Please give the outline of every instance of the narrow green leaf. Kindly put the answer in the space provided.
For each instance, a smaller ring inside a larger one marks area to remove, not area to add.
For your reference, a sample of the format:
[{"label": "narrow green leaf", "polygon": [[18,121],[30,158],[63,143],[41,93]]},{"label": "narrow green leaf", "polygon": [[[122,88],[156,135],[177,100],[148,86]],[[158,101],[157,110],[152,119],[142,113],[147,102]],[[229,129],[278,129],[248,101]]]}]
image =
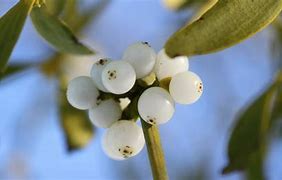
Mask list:
[{"label": "narrow green leaf", "polygon": [[264,167],[264,155],[261,154],[261,152],[255,152],[249,157],[248,166],[247,166],[245,171],[246,173],[246,179],[249,180],[265,180]]},{"label": "narrow green leaf", "polygon": [[168,55],[173,57],[179,55],[188,55],[186,56],[205,54],[221,50],[231,46],[251,36],[268,25],[270,23],[278,16],[282,8],[282,0],[219,0],[216,4],[197,20],[181,29],[169,38],[165,46],[166,51]]},{"label": "narrow green leaf", "polygon": [[202,3],[206,1],[209,1],[207,0],[164,0],[163,2],[166,7],[172,10],[178,11],[181,10],[191,7],[193,5]]},{"label": "narrow green leaf", "polygon": [[72,21],[76,21],[77,18],[79,13],[79,3],[78,1],[80,0],[67,0],[65,5],[65,9],[63,15],[63,19],[66,23],[72,27]]},{"label": "narrow green leaf", "polygon": [[229,141],[228,152],[229,164],[224,168],[223,172],[224,174],[232,172],[238,170],[243,170],[247,172],[247,176],[251,179],[264,179],[262,170],[264,157],[266,152],[267,140],[271,126],[273,123],[273,113],[275,112],[273,106],[274,99],[275,99],[278,87],[278,79],[273,84],[244,111],[239,117],[235,127],[232,133]]},{"label": "narrow green leaf", "polygon": [[282,16],[278,16],[274,22],[272,23],[274,38],[272,40],[271,52],[273,63],[273,67],[278,70],[282,70],[282,54],[281,50],[282,46]]},{"label": "narrow green leaf", "polygon": [[3,16],[1,17],[0,22],[0,73],[3,73],[5,69],[10,56],[17,41],[23,28],[26,18],[32,7],[34,2],[33,0],[22,0],[19,2]]},{"label": "narrow green leaf", "polygon": [[208,0],[207,2],[203,3],[202,4],[200,8],[199,7],[199,11],[198,9],[195,14],[191,19],[189,23],[191,24],[193,22],[197,20],[204,14],[219,1],[217,0]]},{"label": "narrow green leaf", "polygon": [[49,11],[52,15],[58,16],[62,13],[66,3],[66,0],[46,0],[45,3],[46,1],[46,5]]},{"label": "narrow green leaf", "polygon": [[280,88],[279,92],[278,90],[279,94],[278,92],[277,97],[275,103],[273,117],[275,119],[282,119],[282,88]]},{"label": "narrow green leaf", "polygon": [[275,98],[273,110],[272,118],[274,121],[279,120],[281,120],[282,118],[282,69],[279,73],[277,80],[277,92]]},{"label": "narrow green leaf", "polygon": [[28,64],[20,64],[18,65],[9,65],[9,66],[5,71],[4,73],[0,73],[0,80],[13,75],[20,72],[25,70],[33,66],[34,65]]},{"label": "narrow green leaf", "polygon": [[[66,22],[71,26],[75,33],[79,31],[86,26],[89,22],[94,20],[107,6],[111,1],[112,0],[100,0],[100,1],[96,3],[90,7],[86,10],[82,12],[79,12],[77,5],[74,8],[73,5],[68,8],[70,8],[66,14]],[[73,3],[76,4],[77,4],[75,0]],[[75,17],[74,15],[75,13]]]},{"label": "narrow green leaf", "polygon": [[67,150],[71,152],[72,151],[78,150],[84,147],[89,144],[89,143],[93,137],[94,133],[94,128],[87,116],[86,112],[77,109],[72,107],[66,100],[65,94],[65,90],[64,89],[61,93],[60,111],[61,117],[61,125],[66,139],[67,149]]},{"label": "narrow green leaf", "polygon": [[64,23],[55,16],[51,15],[47,10],[45,5],[41,5],[40,7],[34,7],[32,11],[31,10],[31,15],[32,21],[35,27],[41,36],[58,50],[61,52],[75,54],[93,54],[93,52],[87,47],[80,43],[71,31],[66,25],[65,23]]}]

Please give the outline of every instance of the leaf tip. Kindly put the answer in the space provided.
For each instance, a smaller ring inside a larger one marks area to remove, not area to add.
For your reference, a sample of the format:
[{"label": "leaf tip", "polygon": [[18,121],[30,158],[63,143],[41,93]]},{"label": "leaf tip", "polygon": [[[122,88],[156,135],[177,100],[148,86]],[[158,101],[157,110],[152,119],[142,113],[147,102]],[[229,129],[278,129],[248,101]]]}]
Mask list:
[{"label": "leaf tip", "polygon": [[171,49],[169,44],[166,44],[165,47],[165,51],[167,55],[171,58],[174,58],[178,56],[180,56],[182,55],[172,50],[172,47]]},{"label": "leaf tip", "polygon": [[230,165],[225,166],[222,170],[221,173],[223,175],[224,175],[228,174],[233,171],[232,170],[232,169]]}]

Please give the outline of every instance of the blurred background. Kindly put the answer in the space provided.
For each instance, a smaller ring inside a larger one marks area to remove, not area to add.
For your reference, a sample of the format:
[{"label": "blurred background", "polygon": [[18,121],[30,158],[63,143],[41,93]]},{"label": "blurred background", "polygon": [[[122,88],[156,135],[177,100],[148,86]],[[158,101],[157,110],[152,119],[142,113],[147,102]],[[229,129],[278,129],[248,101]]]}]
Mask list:
[{"label": "blurred background", "polygon": [[[268,28],[242,43],[218,53],[190,58],[190,70],[195,72],[202,78],[204,85],[204,94],[196,104],[186,106],[177,105],[175,115],[170,122],[160,127],[161,136],[170,178],[180,180],[185,179],[232,180],[243,179],[243,174],[235,173],[228,175],[221,175],[221,170],[227,163],[227,145],[230,134],[239,111],[248,104],[267,87],[273,78],[275,71],[272,47],[274,38],[272,28]],[[59,80],[45,75],[35,66],[0,81],[0,179],[91,179],[112,180],[151,179],[151,173],[146,148],[137,156],[126,161],[114,161],[108,158],[102,151],[100,140],[104,129],[95,129],[94,135],[86,146],[79,150],[72,150],[66,145],[65,134],[60,121],[59,102],[58,96],[59,90]],[[92,64],[101,56],[106,56],[118,60],[127,46],[137,41],[147,41],[158,51],[162,48],[168,37],[191,18],[196,11],[196,7],[176,12],[166,7],[161,0],[113,0],[108,3],[82,32],[81,39],[100,53],[94,57],[81,57],[67,56],[63,71],[68,78],[84,74],[88,75]],[[29,18],[11,57],[10,65],[16,65],[29,63],[34,64],[42,62],[52,56],[53,50],[35,31]],[[275,138],[270,144],[265,167],[267,179],[282,180],[282,139]],[[0,17],[15,4],[17,0],[0,0]],[[90,4],[97,3],[97,0],[79,0],[80,8],[87,8]]]}]

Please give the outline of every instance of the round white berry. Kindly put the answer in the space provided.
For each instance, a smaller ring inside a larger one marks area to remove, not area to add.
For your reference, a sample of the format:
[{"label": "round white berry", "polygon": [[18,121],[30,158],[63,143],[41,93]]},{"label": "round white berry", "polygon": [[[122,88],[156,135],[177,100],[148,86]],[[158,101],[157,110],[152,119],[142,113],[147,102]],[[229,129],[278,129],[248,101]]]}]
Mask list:
[{"label": "round white berry", "polygon": [[122,94],[127,92],[133,87],[136,80],[136,75],[134,70],[132,66],[128,63],[124,61],[114,61],[107,64],[102,73],[102,81],[106,89],[110,92],[116,94]]},{"label": "round white berry", "polygon": [[195,102],[199,99],[202,94],[203,90],[203,85],[201,80],[198,75],[192,72],[188,71],[187,72],[183,72],[178,74],[173,77],[172,78],[169,86],[169,90],[172,97],[177,103],[184,104],[190,104]]},{"label": "round white berry", "polygon": [[121,110],[119,103],[118,103],[112,99],[108,99],[100,102],[97,102],[97,106],[93,107],[94,108],[89,109],[89,117],[92,123],[96,126],[102,128],[106,128],[110,127],[113,123],[121,118],[122,111]]},{"label": "round white berry", "polygon": [[135,70],[137,79],[142,78],[150,74],[153,70],[156,60],[156,54],[153,48],[151,48],[149,44],[146,42],[139,42],[131,45],[126,49],[123,55],[123,60],[124,60],[131,64]]},{"label": "round white berry", "polygon": [[165,123],[171,119],[173,115],[175,110],[174,106],[174,102],[172,98],[168,92],[164,89],[159,87],[152,87],[143,92],[138,101],[138,111],[142,119],[151,124],[161,124]]},{"label": "round white berry", "polygon": [[178,73],[183,72],[188,70],[189,66],[188,58],[185,56],[179,56],[174,58],[170,58],[166,53],[164,49],[162,49],[158,54],[156,64],[154,70],[157,77],[159,81],[165,78],[172,77]]},{"label": "round white berry", "polygon": [[107,136],[107,133],[105,133],[102,138],[102,148],[105,154],[112,159],[117,160],[123,160],[125,159],[123,155],[120,153],[118,153],[112,150],[112,148],[111,143],[110,145],[108,140],[106,139],[109,139],[105,136]]},{"label": "round white berry", "polygon": [[72,106],[78,109],[84,110],[93,107],[96,103],[98,95],[99,97],[99,92],[95,86],[94,82],[93,81],[90,77],[85,76],[81,76],[76,78],[75,78],[69,82],[69,84],[67,90],[67,99]]},{"label": "round white berry", "polygon": [[143,149],[145,142],[145,141],[143,133],[142,128],[138,126],[135,122],[126,120],[121,120],[116,122],[108,129],[107,129],[106,133],[103,138],[102,143],[103,144],[105,153],[110,157],[116,159],[125,159],[136,155]]},{"label": "round white berry", "polygon": [[68,54],[62,61],[60,67],[63,75],[67,82],[68,82],[76,77],[81,76],[90,76],[90,71],[93,64],[98,61],[99,58],[101,58],[101,55],[96,54],[94,55],[72,55]]},{"label": "round white berry", "polygon": [[108,63],[112,62],[111,61],[110,59],[100,59],[99,61],[93,64],[91,71],[91,74],[90,72],[92,79],[93,79],[95,84],[98,89],[104,92],[109,92],[104,86],[102,82],[102,72]]}]

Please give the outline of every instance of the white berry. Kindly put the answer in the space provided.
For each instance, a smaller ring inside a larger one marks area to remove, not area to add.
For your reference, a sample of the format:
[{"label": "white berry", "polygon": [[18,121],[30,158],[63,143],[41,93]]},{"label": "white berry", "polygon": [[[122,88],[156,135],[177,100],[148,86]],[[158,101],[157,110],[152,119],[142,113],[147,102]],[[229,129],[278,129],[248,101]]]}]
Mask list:
[{"label": "white berry", "polygon": [[123,60],[124,60],[131,64],[135,70],[137,79],[142,78],[150,74],[153,70],[156,60],[156,54],[153,48],[150,47],[148,43],[144,42],[139,42],[131,45],[126,49],[123,55]]},{"label": "white berry", "polygon": [[110,127],[113,123],[121,118],[122,111],[121,110],[119,103],[118,103],[112,99],[108,99],[100,102],[97,102],[97,106],[93,107],[94,108],[89,109],[89,117],[92,123],[96,126],[102,128],[106,128]]},{"label": "white berry", "polygon": [[91,71],[91,74],[90,72],[92,79],[93,79],[95,84],[98,89],[104,92],[108,92],[108,91],[104,86],[102,82],[102,72],[106,66],[107,64],[111,62],[111,60],[107,59],[100,59],[99,61],[93,64]]},{"label": "white berry", "polygon": [[138,111],[142,119],[151,124],[161,124],[165,123],[171,119],[173,115],[175,110],[174,106],[174,102],[172,98],[168,92],[164,89],[159,87],[152,87],[143,92],[138,101]]},{"label": "white berry", "polygon": [[145,142],[144,136],[143,133],[142,128],[138,126],[135,122],[126,120],[121,120],[116,122],[108,129],[107,129],[106,133],[103,138],[102,143],[104,148],[104,152],[110,157],[116,159],[120,159],[118,160],[124,159],[135,156],[136,155],[143,149]]},{"label": "white berry", "polygon": [[107,64],[102,73],[102,81],[106,89],[110,92],[116,94],[123,94],[127,92],[133,87],[136,80],[136,75],[134,70],[132,66],[128,63],[124,61],[114,61]]},{"label": "white berry", "polygon": [[161,80],[165,78],[172,77],[178,73],[183,72],[188,70],[189,66],[188,58],[185,56],[179,56],[174,58],[170,58],[166,53],[164,49],[162,49],[158,54],[156,64],[154,70],[158,80],[160,81]]},{"label": "white berry", "polygon": [[195,102],[199,99],[202,94],[203,90],[203,85],[201,80],[198,75],[192,72],[188,71],[187,72],[183,72],[178,74],[173,77],[172,78],[169,86],[169,90],[172,97],[177,103],[184,104],[190,104]]},{"label": "white berry", "polygon": [[112,147],[110,143],[109,145],[109,141],[106,139],[109,139],[105,136],[107,136],[107,133],[105,133],[102,138],[102,148],[105,154],[109,157],[114,160],[123,160],[125,159],[123,155],[118,152],[117,154],[117,152],[112,150]]},{"label": "white berry", "polygon": [[90,71],[93,64],[100,58],[101,58],[101,55],[96,54],[94,55],[67,55],[66,53],[66,57],[62,60],[60,68],[61,68],[62,74],[64,74],[64,77],[66,80],[68,82],[76,77],[81,76],[90,76]]},{"label": "white berry", "polygon": [[99,95],[99,93],[93,81],[90,77],[85,76],[81,76],[76,78],[75,78],[69,82],[69,84],[67,90],[67,99],[72,106],[78,109],[84,110],[92,107],[96,104],[97,98]]}]

